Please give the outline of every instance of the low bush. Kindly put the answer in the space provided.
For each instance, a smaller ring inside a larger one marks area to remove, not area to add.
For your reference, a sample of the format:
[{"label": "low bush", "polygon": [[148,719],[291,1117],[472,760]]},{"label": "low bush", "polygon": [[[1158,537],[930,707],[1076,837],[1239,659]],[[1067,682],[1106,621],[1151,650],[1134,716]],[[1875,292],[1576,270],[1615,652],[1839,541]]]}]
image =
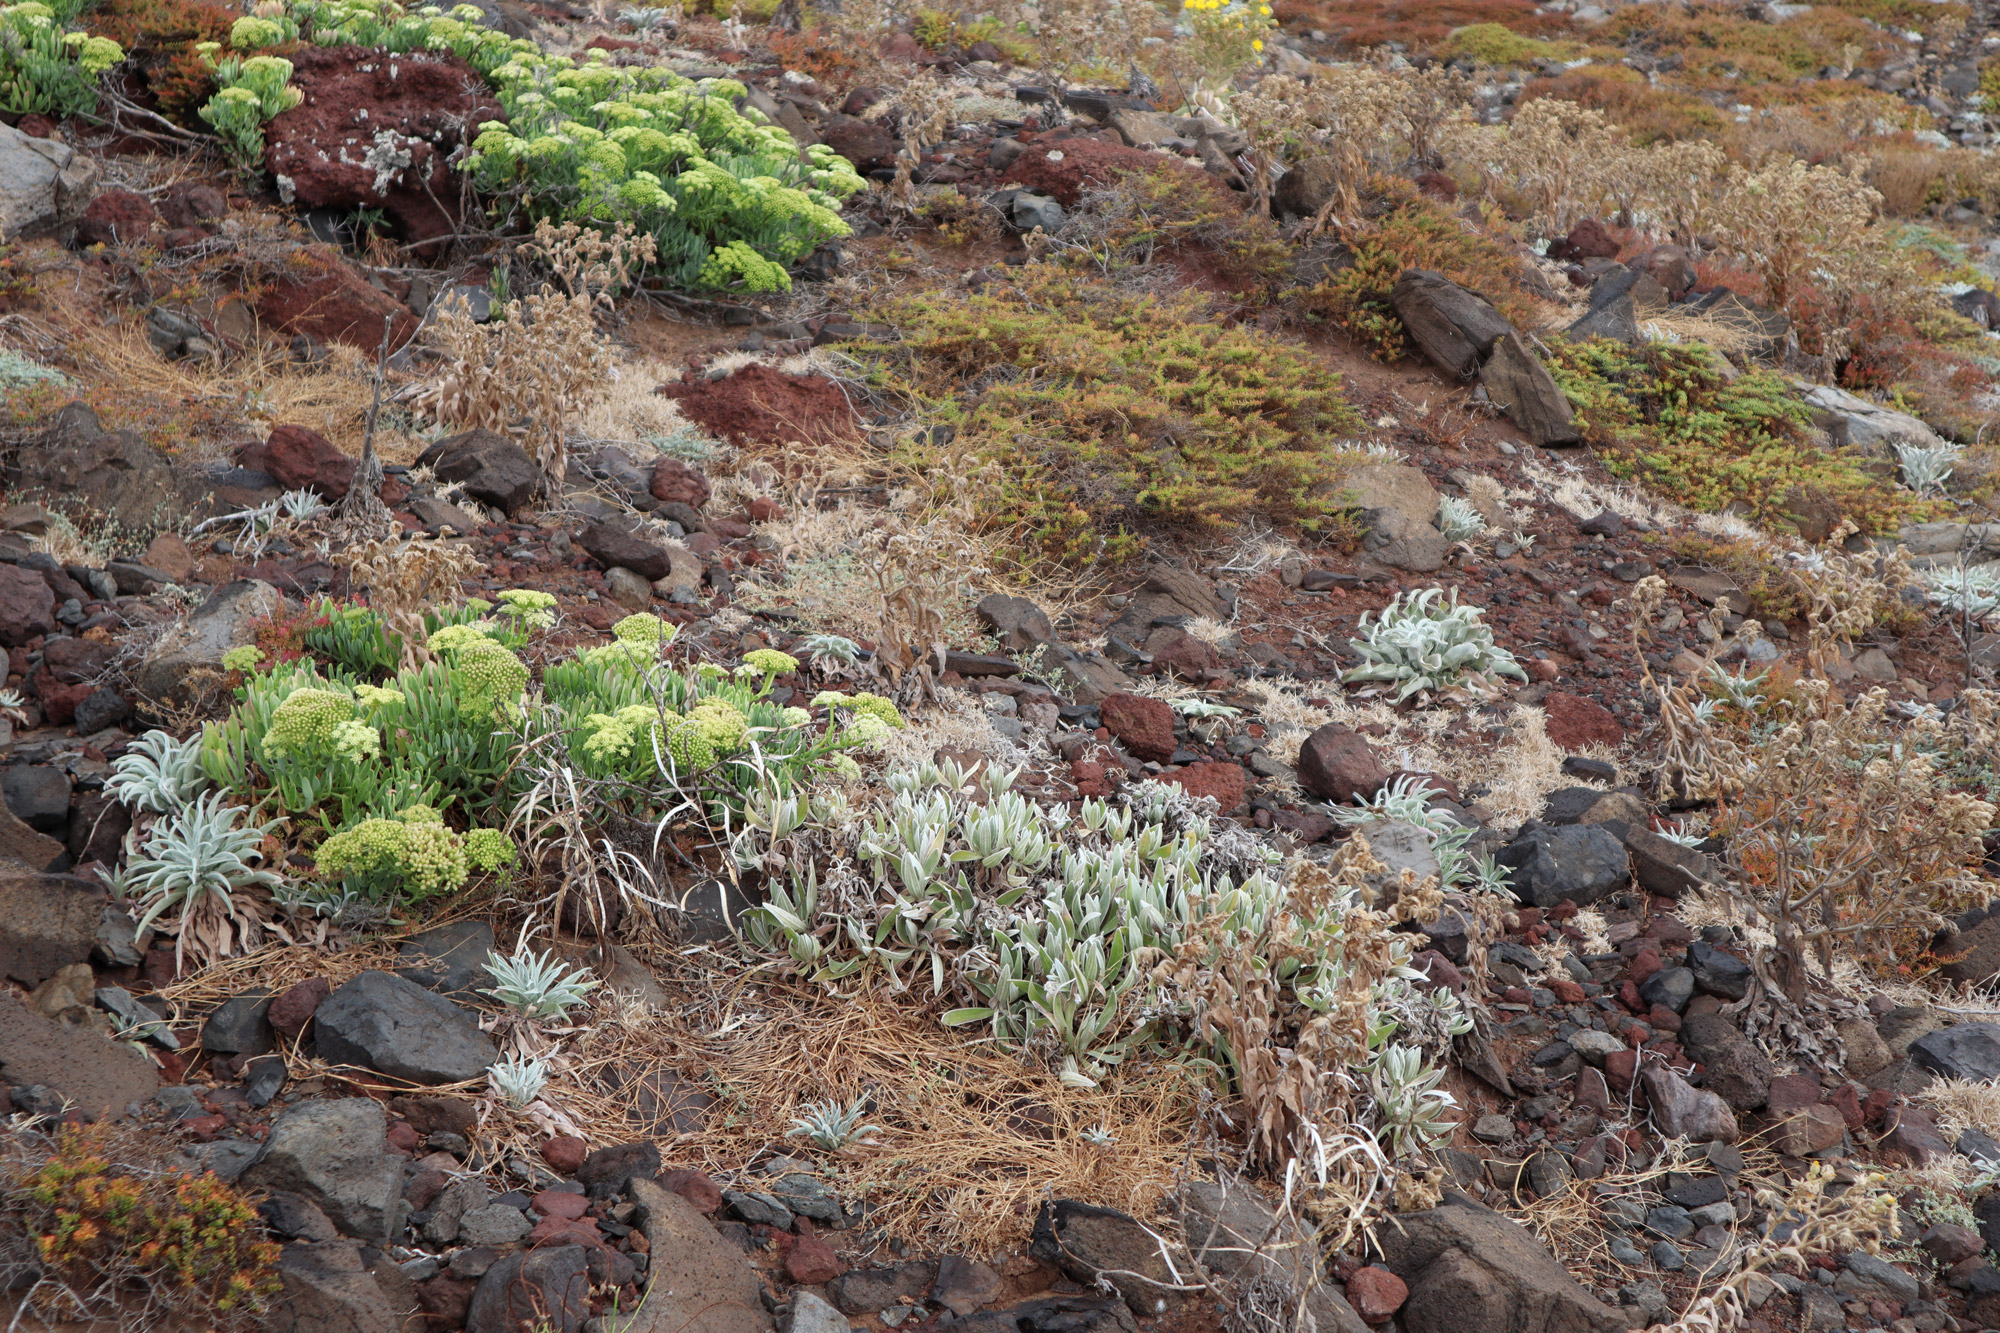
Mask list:
[{"label": "low bush", "polygon": [[1673,8],[1641,7],[1621,9],[1602,31],[1604,39],[1619,46],[1644,48],[1658,59],[1678,55],[1683,62],[1681,77],[1691,83],[1731,88],[1763,82],[1783,82],[1814,77],[1826,66],[1840,67],[1856,58],[1850,47],[1862,52],[1863,62],[1884,42],[1881,32],[1866,21],[1831,7],[1817,6],[1809,13],[1768,24],[1716,6]]},{"label": "low bush", "polygon": [[1543,41],[1524,36],[1496,21],[1466,25],[1454,32],[1442,45],[1441,54],[1449,58],[1470,60],[1478,64],[1497,67],[1530,65],[1539,60],[1560,60],[1570,57],[1576,48],[1569,43]]},{"label": "low bush", "polygon": [[[251,1198],[213,1175],[191,1176],[145,1163],[129,1166],[116,1162],[113,1145],[103,1131],[64,1130],[46,1159],[19,1181],[12,1205],[20,1210],[40,1261],[62,1278],[71,1292],[142,1292],[135,1306],[163,1322],[174,1322],[169,1311],[199,1317],[207,1327],[251,1327],[283,1287],[274,1270],[280,1248],[268,1239]],[[66,1318],[111,1314],[108,1309],[66,1309],[56,1312]],[[126,1306],[119,1312],[130,1317],[136,1307]]]},{"label": "low bush", "polygon": [[1715,513],[1740,502],[1759,523],[1792,525],[1787,508],[1803,494],[1832,503],[1865,532],[1894,531],[1912,512],[1913,498],[1857,459],[1812,448],[1807,435],[1813,414],[1783,375],[1759,370],[1725,381],[1707,347],[1649,344],[1635,348],[1596,338],[1586,342],[1553,341],[1549,367],[1573,407],[1586,442],[1607,453],[1606,464],[1617,475],[1637,479],[1669,499],[1697,510]]},{"label": "low bush", "polygon": [[[999,480],[981,500],[979,516],[991,530],[1015,533],[1014,557],[1023,566],[1055,561],[1074,568],[1129,559],[1143,546],[1142,527],[1224,528],[1251,511],[1314,532],[1336,525],[1339,454],[1332,437],[1360,426],[1341,393],[1341,379],[1310,354],[1252,329],[1216,321],[1197,296],[1134,296],[1053,266],[1033,266],[1014,284],[950,303],[911,300],[889,304],[881,313],[902,329],[901,343],[856,350],[871,363],[871,383],[958,427],[958,448],[997,468]],[[932,472],[942,465],[935,431],[904,447],[903,462]]]},{"label": "low bush", "polygon": [[1548,11],[1528,0],[1277,0],[1276,15],[1294,31],[1319,27],[1352,51],[1365,51],[1393,42],[1404,43],[1412,52],[1435,53],[1455,30],[1474,25],[1495,24],[1528,37],[1553,36],[1564,30],[1566,16]]},{"label": "low bush", "polygon": [[1719,111],[1698,96],[1654,85],[1636,71],[1623,65],[1594,65],[1551,77],[1532,79],[1523,87],[1520,104],[1543,98],[1565,100],[1603,112],[1639,145],[1720,136],[1729,122]]}]

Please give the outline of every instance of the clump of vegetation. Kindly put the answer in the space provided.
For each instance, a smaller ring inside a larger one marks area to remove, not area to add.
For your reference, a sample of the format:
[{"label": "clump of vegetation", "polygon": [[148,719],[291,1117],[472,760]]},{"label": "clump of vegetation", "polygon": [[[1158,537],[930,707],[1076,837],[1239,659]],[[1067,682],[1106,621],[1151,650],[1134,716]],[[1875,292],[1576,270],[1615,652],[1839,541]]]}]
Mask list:
[{"label": "clump of vegetation", "polygon": [[1574,54],[1573,44],[1544,41],[1524,36],[1498,22],[1482,22],[1461,27],[1444,43],[1443,53],[1449,57],[1470,60],[1478,64],[1497,67],[1530,65],[1539,60],[1562,60]]},{"label": "clump of vegetation", "polygon": [[[45,1159],[24,1177],[15,1195],[40,1261],[62,1277],[67,1292],[142,1291],[145,1307],[164,1317],[168,1310],[194,1314],[228,1327],[250,1326],[282,1288],[275,1267],[280,1247],[268,1240],[251,1198],[210,1173],[196,1176],[117,1162],[111,1141],[103,1131],[64,1130]],[[63,1318],[90,1318],[105,1312],[84,1307],[54,1311]]]},{"label": "clump of vegetation", "polygon": [[[1380,1168],[1449,1134],[1452,1098],[1436,1090],[1434,1053],[1465,1021],[1449,991],[1419,992],[1402,969],[1409,945],[1368,902],[1366,854],[1345,856],[1331,871],[1301,866],[1280,874],[1275,854],[1176,789],[1145,783],[1111,801],[1088,799],[1066,819],[1009,788],[1015,775],[992,767],[976,778],[946,760],[892,773],[880,804],[856,812],[835,792],[749,826],[733,849],[739,865],[766,868],[770,900],[745,918],[745,942],[822,985],[860,976],[961,1004],[940,1016],[944,1024],[984,1028],[1003,1044],[1061,1060],[1065,1080],[1086,1084],[1141,1054],[1196,1059],[1223,1091],[1247,1098],[1258,1156],[1277,1165],[1312,1151],[1305,1121],[1322,1114],[1359,1133],[1356,1151]],[[1436,884],[1412,887],[1396,911],[1420,911],[1437,901]],[[852,886],[835,905],[819,888],[835,879]]]},{"label": "clump of vegetation", "polygon": [[[916,300],[895,303],[885,312],[904,332],[894,348],[868,348],[874,384],[958,427],[957,447],[997,469],[999,482],[981,499],[979,517],[994,531],[1012,531],[1020,564],[1061,563],[1074,568],[1129,559],[1144,545],[1139,526],[1226,527],[1250,511],[1318,532],[1337,525],[1339,453],[1331,438],[1360,424],[1341,394],[1340,377],[1308,354],[1261,333],[1217,321],[1194,294],[1170,297],[1125,294],[1052,266],[1035,266],[1015,284],[951,303]],[[926,442],[905,446],[906,461],[927,471],[940,466],[939,447]]]},{"label": "clump of vegetation", "polygon": [[1813,414],[1785,377],[1757,370],[1725,381],[1707,347],[1648,344],[1635,348],[1607,340],[1552,343],[1549,368],[1572,405],[1586,442],[1607,453],[1607,466],[1617,475],[1640,480],[1675,502],[1710,513],[1741,502],[1760,523],[1794,526],[1788,507],[1807,495],[1833,503],[1865,532],[1894,531],[1913,511],[1914,498],[1863,465],[1865,461],[1812,448],[1806,435]]},{"label": "clump of vegetation", "polygon": [[1342,675],[1349,682],[1385,682],[1395,687],[1397,703],[1419,694],[1437,694],[1461,684],[1476,685],[1502,675],[1526,681],[1527,675],[1509,652],[1497,645],[1480,608],[1460,604],[1454,588],[1448,601],[1439,587],[1397,595],[1375,618],[1364,612],[1358,625],[1363,637],[1349,641],[1363,663]]},{"label": "clump of vegetation", "polygon": [[1380,176],[1370,184],[1376,200],[1350,234],[1351,263],[1287,299],[1310,316],[1327,320],[1362,344],[1379,360],[1398,360],[1411,349],[1404,328],[1389,299],[1397,279],[1410,268],[1436,271],[1485,297],[1513,322],[1525,326],[1533,324],[1534,303],[1519,286],[1520,259],[1505,245],[1468,224],[1440,203],[1419,193],[1408,181]]},{"label": "clump of vegetation", "polygon": [[125,57],[117,42],[68,27],[82,7],[81,0],[59,0],[55,6],[36,0],[0,7],[0,111],[15,115],[38,114],[58,120],[93,110],[97,103],[99,78]]}]

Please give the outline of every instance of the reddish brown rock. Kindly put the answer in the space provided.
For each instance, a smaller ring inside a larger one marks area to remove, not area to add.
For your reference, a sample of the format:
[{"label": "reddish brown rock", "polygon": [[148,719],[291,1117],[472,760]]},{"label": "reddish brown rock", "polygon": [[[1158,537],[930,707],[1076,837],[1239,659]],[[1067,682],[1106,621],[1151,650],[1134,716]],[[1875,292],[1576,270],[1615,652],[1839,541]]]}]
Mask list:
[{"label": "reddish brown rock", "polygon": [[244,445],[237,450],[237,462],[242,466],[267,473],[288,489],[311,489],[327,500],[336,500],[346,495],[359,462],[343,453],[320,433],[303,426],[281,425],[274,428],[265,443]]},{"label": "reddish brown rock", "polygon": [[1842,1116],[1833,1107],[1815,1104],[1788,1115],[1778,1128],[1777,1147],[1780,1152],[1793,1157],[1802,1157],[1839,1145],[1847,1130]]},{"label": "reddish brown rock", "polygon": [[539,1192],[530,1201],[530,1208],[539,1216],[568,1219],[581,1218],[589,1207],[589,1199],[584,1195],[567,1191],[550,1189]]},{"label": "reddish brown rock", "polygon": [[711,486],[704,474],[682,461],[671,457],[661,457],[655,464],[650,483],[651,494],[662,503],[680,502],[698,510],[706,504],[711,494]]},{"label": "reddish brown rock", "polygon": [[331,983],[325,978],[315,977],[294,985],[273,999],[266,1014],[271,1027],[288,1039],[297,1040],[319,1006],[331,993]]},{"label": "reddish brown rock", "polygon": [[1100,715],[1104,726],[1136,758],[1164,763],[1171,758],[1177,747],[1175,736],[1175,713],[1165,701],[1124,693],[1109,695],[1100,705]]},{"label": "reddish brown rock", "polygon": [[858,172],[863,173],[893,166],[899,144],[895,135],[881,122],[864,120],[855,116],[838,114],[823,121],[818,130],[822,142],[853,164]]},{"label": "reddish brown rock", "polygon": [[573,1176],[581,1167],[590,1152],[585,1141],[573,1136],[555,1136],[542,1144],[540,1150],[541,1157],[551,1168],[564,1176]]},{"label": "reddish brown rock", "polygon": [[53,632],[56,626],[54,594],[39,573],[13,565],[0,565],[0,643],[12,648]]},{"label": "reddish brown rock", "polygon": [[1574,226],[1568,235],[1548,247],[1548,257],[1559,260],[1616,259],[1621,247],[1602,222],[1594,218],[1586,218]]},{"label": "reddish brown rock", "polygon": [[1386,1321],[1397,1312],[1408,1298],[1409,1290],[1403,1280],[1388,1270],[1377,1266],[1359,1268],[1346,1281],[1346,1291],[1349,1302],[1365,1321],[1372,1324]]},{"label": "reddish brown rock", "polygon": [[1218,803],[1221,814],[1229,814],[1241,808],[1245,802],[1247,793],[1247,775],[1241,766],[1232,762],[1213,761],[1188,765],[1170,770],[1162,775],[1166,781],[1179,785],[1192,796],[1214,798]]},{"label": "reddish brown rock", "polygon": [[420,1137],[414,1126],[405,1121],[393,1121],[388,1127],[386,1134],[386,1141],[390,1150],[406,1156],[414,1155],[420,1144]]},{"label": "reddish brown rock", "polygon": [[784,1257],[786,1272],[796,1284],[814,1285],[831,1281],[846,1272],[846,1265],[826,1242],[811,1231],[809,1222],[800,1219],[800,1233]]},{"label": "reddish brown rock", "polygon": [[1792,1074],[1775,1077],[1771,1080],[1765,1106],[1774,1116],[1788,1115],[1819,1104],[1821,1100],[1819,1082],[1808,1075]]},{"label": "reddish brown rock", "polygon": [[1300,747],[1298,767],[1299,780],[1308,791],[1329,801],[1346,802],[1370,798],[1388,781],[1389,773],[1366,738],[1345,727],[1331,723],[1314,731]]},{"label": "reddish brown rock", "polygon": [[1546,731],[1552,743],[1561,749],[1574,751],[1593,745],[1617,746],[1624,740],[1624,730],[1610,711],[1599,704],[1572,693],[1554,691],[1545,698]]},{"label": "reddish brown rock", "polygon": [[229,207],[226,195],[215,186],[199,182],[184,181],[169,186],[160,198],[158,209],[161,224],[175,230],[200,230],[211,233],[217,230],[212,224],[228,216]]},{"label": "reddish brown rock", "polygon": [[304,334],[322,343],[337,342],[375,354],[381,345],[386,321],[390,334],[390,351],[398,350],[416,332],[419,322],[406,305],[372,286],[332,247],[313,244],[293,253],[284,264],[264,277],[254,307],[263,324],[294,334]]},{"label": "reddish brown rock", "polygon": [[460,192],[450,160],[489,122],[505,119],[480,76],[456,56],[439,52],[405,52],[389,58],[365,47],[305,45],[289,52],[295,68],[291,83],[305,99],[266,125],[266,165],[299,208],[380,209],[420,260],[440,249],[457,229]]},{"label": "reddish brown rock", "polygon": [[99,244],[107,245],[136,244],[150,235],[157,215],[150,201],[144,196],[132,191],[114,188],[101,192],[91,201],[77,227],[75,241],[79,248]]},{"label": "reddish brown rock", "polygon": [[1147,645],[1153,659],[1154,671],[1187,680],[1199,680],[1222,668],[1220,656],[1213,646],[1177,629],[1164,636],[1162,642]]},{"label": "reddish brown rock", "polygon": [[703,1171],[681,1168],[664,1173],[659,1180],[664,1188],[685,1198],[704,1214],[714,1214],[722,1205],[722,1196],[719,1186]]}]

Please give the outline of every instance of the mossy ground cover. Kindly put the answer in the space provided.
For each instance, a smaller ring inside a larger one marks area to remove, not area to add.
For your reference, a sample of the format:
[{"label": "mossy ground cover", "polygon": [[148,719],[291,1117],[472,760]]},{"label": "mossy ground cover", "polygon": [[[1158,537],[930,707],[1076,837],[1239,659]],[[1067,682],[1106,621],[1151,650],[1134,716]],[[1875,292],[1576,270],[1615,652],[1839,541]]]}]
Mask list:
[{"label": "mossy ground cover", "polygon": [[1740,503],[1755,522],[1776,526],[1796,526],[1794,508],[1802,496],[1833,503],[1865,532],[1892,531],[1924,506],[1863,460],[1816,447],[1811,438],[1812,411],[1784,376],[1759,370],[1725,380],[1713,352],[1704,347],[1652,344],[1634,348],[1601,338],[1581,342],[1551,341],[1549,367],[1574,408],[1586,442],[1604,453],[1609,469],[1691,509],[1715,513]]},{"label": "mossy ground cover", "polygon": [[1199,296],[1137,293],[1055,266],[1032,266],[1018,281],[959,302],[900,301],[876,312],[902,330],[902,343],[866,351],[875,389],[902,399],[953,432],[930,431],[901,450],[898,462],[930,473],[945,465],[946,447],[993,478],[979,502],[980,519],[993,531],[1012,531],[1014,557],[1023,567],[1056,561],[1073,568],[1128,560],[1143,548],[1145,528],[1217,529],[1253,512],[1308,530],[1328,530],[1338,522],[1339,438],[1361,426],[1341,392],[1341,378],[1303,349],[1252,328],[1222,323]]}]

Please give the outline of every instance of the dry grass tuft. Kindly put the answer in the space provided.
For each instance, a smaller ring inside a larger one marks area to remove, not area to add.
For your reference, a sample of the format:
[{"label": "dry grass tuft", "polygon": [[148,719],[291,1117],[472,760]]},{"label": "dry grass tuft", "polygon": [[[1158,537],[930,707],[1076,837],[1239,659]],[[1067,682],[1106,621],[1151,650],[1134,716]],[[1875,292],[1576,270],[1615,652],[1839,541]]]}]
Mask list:
[{"label": "dry grass tuft", "polygon": [[[835,1000],[816,990],[763,988],[692,974],[671,1008],[638,1016],[628,1009],[580,1034],[568,1050],[568,1076],[545,1096],[595,1144],[625,1141],[638,1129],[630,1086],[666,1071],[695,1083],[705,1070],[717,1103],[704,1128],[663,1143],[671,1162],[697,1166],[725,1184],[740,1182],[757,1162],[774,1153],[815,1159],[842,1198],[871,1200],[871,1226],[925,1247],[985,1254],[1026,1238],[1037,1204],[1050,1195],[1087,1200],[1149,1218],[1179,1176],[1197,1103],[1193,1079],[1172,1067],[1135,1068],[1093,1089],[1066,1088],[1053,1073],[982,1042],[944,1030],[928,1007],[871,992]],[[873,1145],[829,1154],[783,1132],[808,1102],[863,1100]],[[1109,1144],[1091,1142],[1085,1132],[1101,1127],[1116,1136]]]},{"label": "dry grass tuft", "polygon": [[1947,1138],[1955,1140],[1962,1131],[1972,1128],[1990,1136],[2000,1136],[2000,1085],[1956,1079],[1938,1079],[1917,1096],[1935,1112],[1938,1125]]}]

